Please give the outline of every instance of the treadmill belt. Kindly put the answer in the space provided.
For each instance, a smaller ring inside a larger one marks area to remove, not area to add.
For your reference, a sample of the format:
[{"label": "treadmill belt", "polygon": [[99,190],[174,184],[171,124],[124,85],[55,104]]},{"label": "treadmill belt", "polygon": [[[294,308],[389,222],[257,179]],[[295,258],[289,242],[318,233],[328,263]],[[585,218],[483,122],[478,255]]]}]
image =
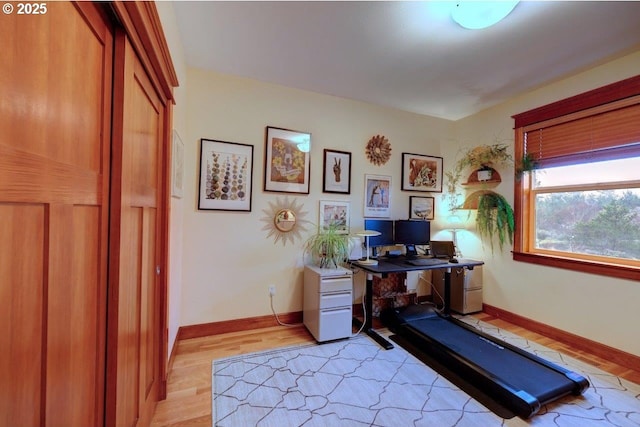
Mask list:
[{"label": "treadmill belt", "polygon": [[575,386],[574,382],[562,373],[551,369],[535,361],[487,339],[446,319],[438,317],[431,317],[412,321],[406,325],[420,332],[439,342],[460,356],[478,365],[492,376],[498,378],[507,383],[516,390],[524,390],[542,403],[547,402],[561,396],[571,393]]},{"label": "treadmill belt", "polygon": [[443,317],[430,307],[422,305],[411,305],[405,308],[393,308],[381,312],[381,320],[395,334],[394,340],[400,343],[420,359],[498,415],[505,418],[515,415],[528,419],[540,410],[542,406],[568,394],[579,395],[589,386],[589,382],[580,375],[481,331],[452,317]]},{"label": "treadmill belt", "polygon": [[418,359],[430,367],[460,389],[465,392],[498,416],[505,419],[510,419],[518,415],[509,406],[492,396],[481,388],[477,387],[472,383],[466,377],[439,360],[429,355],[429,353],[421,350],[419,346],[413,345],[415,340],[396,334],[389,337],[396,343],[412,354]]}]

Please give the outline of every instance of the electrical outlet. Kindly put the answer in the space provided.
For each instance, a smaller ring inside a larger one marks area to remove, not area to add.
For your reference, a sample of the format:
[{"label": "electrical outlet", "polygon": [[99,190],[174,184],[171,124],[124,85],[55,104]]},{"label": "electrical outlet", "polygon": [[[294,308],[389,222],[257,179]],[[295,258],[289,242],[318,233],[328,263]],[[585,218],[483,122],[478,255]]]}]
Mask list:
[{"label": "electrical outlet", "polygon": [[274,296],[276,292],[276,288],[275,285],[270,285],[269,288],[269,292],[270,296]]}]

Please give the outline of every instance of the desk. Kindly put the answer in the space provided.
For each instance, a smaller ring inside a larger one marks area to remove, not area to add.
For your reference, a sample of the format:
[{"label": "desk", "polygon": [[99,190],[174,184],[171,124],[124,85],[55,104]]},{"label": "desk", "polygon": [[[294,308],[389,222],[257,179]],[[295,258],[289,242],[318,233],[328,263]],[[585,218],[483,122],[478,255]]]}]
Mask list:
[{"label": "desk", "polygon": [[377,265],[363,264],[357,261],[351,261],[352,265],[365,271],[367,275],[366,279],[365,304],[366,312],[363,330],[379,344],[386,349],[392,349],[393,345],[387,340],[375,331],[372,326],[373,300],[373,275],[384,278],[389,274],[423,270],[441,269],[445,269],[444,292],[444,304],[443,315],[448,316],[450,312],[451,274],[451,268],[465,268],[472,269],[476,266],[483,265],[485,262],[469,259],[459,259],[459,263],[445,263],[433,265],[417,266],[408,264],[406,258],[402,257],[392,258],[379,259]]}]

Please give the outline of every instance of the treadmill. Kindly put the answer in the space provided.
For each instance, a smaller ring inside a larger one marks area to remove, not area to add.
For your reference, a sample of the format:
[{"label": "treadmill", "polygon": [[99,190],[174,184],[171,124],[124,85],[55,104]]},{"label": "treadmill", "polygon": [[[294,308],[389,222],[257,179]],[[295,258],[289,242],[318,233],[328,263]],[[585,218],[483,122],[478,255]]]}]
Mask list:
[{"label": "treadmill", "polygon": [[429,305],[412,305],[407,307],[389,309],[381,313],[381,321],[396,335],[391,338],[405,347],[423,361],[439,372],[501,417],[510,418],[516,415],[526,419],[536,414],[543,405],[570,394],[581,395],[590,383],[582,376],[483,332],[447,314],[441,314]]}]

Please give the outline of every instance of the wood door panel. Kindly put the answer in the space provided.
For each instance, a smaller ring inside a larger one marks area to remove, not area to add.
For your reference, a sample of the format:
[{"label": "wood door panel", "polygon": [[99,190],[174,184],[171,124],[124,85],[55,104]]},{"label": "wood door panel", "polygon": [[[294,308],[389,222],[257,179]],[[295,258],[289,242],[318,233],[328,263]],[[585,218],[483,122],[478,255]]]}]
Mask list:
[{"label": "wood door panel", "polygon": [[44,356],[43,340],[45,335],[43,328],[43,313],[46,290],[44,281],[46,209],[44,205],[38,204],[25,205],[0,203],[0,280],[0,323],[8,328],[0,336],[0,418],[0,426],[40,426],[42,421],[41,402],[42,365]]},{"label": "wood door panel", "polygon": [[103,174],[55,161],[27,152],[22,149],[0,144],[0,199],[9,202],[65,203],[95,205],[103,203]]},{"label": "wood door panel", "polygon": [[[155,403],[163,392],[166,314],[160,311],[165,305],[166,277],[155,275],[155,265],[166,266],[168,158],[164,145],[169,142],[171,85],[177,85],[154,3],[48,2],[46,14],[35,16],[4,15],[0,27],[0,94],[0,322],[8,327],[0,343],[0,425],[40,426],[101,425],[148,425]],[[139,61],[131,46],[116,53],[115,27],[132,36],[143,62]],[[127,63],[126,78],[113,79],[123,63]]]},{"label": "wood door panel", "polygon": [[[101,402],[103,392],[96,386],[102,382],[103,345],[101,335],[104,324],[101,320],[105,313],[100,304],[105,300],[104,290],[100,285],[100,274],[104,273],[100,261],[102,248],[101,241],[93,236],[100,235],[101,219],[100,208],[93,206],[73,206],[64,204],[50,206],[49,267],[49,294],[47,316],[47,348],[46,419],[49,426],[68,426],[99,425],[103,421],[98,418],[101,411],[96,411],[95,404]],[[75,409],[68,412],[68,407]]]},{"label": "wood door panel", "polygon": [[119,242],[118,251],[112,259],[112,272],[118,271],[113,296],[118,302],[118,324],[113,326],[115,333],[113,347],[117,349],[117,383],[115,401],[108,404],[108,408],[115,408],[114,425],[148,425],[159,396],[160,385],[161,327],[159,288],[156,267],[161,265],[158,240],[161,235],[159,215],[162,175],[160,166],[164,153],[164,109],[128,39],[122,34],[116,34],[116,57],[121,52],[123,62],[117,62],[115,85],[123,88],[123,105],[121,110],[114,113],[115,129],[122,129],[122,135],[114,139],[114,186],[119,189],[113,202],[112,220],[118,223],[119,230],[112,240]]},{"label": "wood door panel", "polygon": [[0,85],[3,89],[3,100],[0,104],[0,126],[3,130],[0,143],[16,146],[13,142],[18,141],[22,150],[54,160],[98,172],[103,172],[101,143],[105,98],[111,95],[104,92],[103,81],[110,73],[104,62],[112,62],[104,54],[112,48],[105,45],[111,40],[101,31],[95,31],[69,1],[47,3],[47,13],[36,17],[21,16],[16,14],[3,15],[0,30],[0,38],[3,42],[3,58]]},{"label": "wood door panel", "polygon": [[141,235],[142,209],[138,208],[127,207],[122,209],[120,257],[118,328],[118,386],[117,395],[120,402],[117,412],[116,426],[134,426],[139,416],[138,394],[139,374],[139,346],[140,288],[139,283],[141,275]]},{"label": "wood door panel", "polygon": [[134,425],[142,416],[140,403],[152,398],[151,394],[158,378],[158,365],[159,361],[157,343],[159,329],[157,327],[157,293],[155,268],[156,264],[156,210],[151,208],[134,207],[130,206],[122,210],[122,229],[120,273],[120,287],[119,333],[120,337],[118,366],[122,372],[118,394],[123,404],[119,410],[117,425]]},{"label": "wood door panel", "polygon": [[127,129],[129,141],[125,148],[126,162],[132,165],[130,169],[131,175],[129,199],[130,204],[138,206],[157,206],[159,137],[161,137],[159,123],[161,105],[151,86],[149,81],[136,58],[133,70],[135,79],[131,82],[128,101],[131,113],[129,117]]},{"label": "wood door panel", "polygon": [[147,399],[157,378],[158,370],[159,356],[157,344],[159,336],[159,332],[157,315],[158,299],[156,281],[156,272],[157,258],[155,253],[157,236],[157,210],[153,208],[145,208],[143,212],[142,237],[144,241],[142,248],[143,253],[141,257],[144,263],[142,271],[141,285],[141,297],[140,306],[141,310],[140,323],[140,358],[141,364],[140,395]]},{"label": "wood door panel", "polygon": [[[48,2],[46,14],[26,18],[15,13],[3,16],[0,37],[3,42],[0,84],[0,255],[1,322],[9,328],[0,341],[0,390],[12,396],[0,400],[0,425],[34,425],[43,426],[102,425],[104,419],[107,261],[108,251],[108,207],[110,160],[113,45],[112,25],[94,3]],[[11,417],[10,422],[2,418],[7,412]]]}]

